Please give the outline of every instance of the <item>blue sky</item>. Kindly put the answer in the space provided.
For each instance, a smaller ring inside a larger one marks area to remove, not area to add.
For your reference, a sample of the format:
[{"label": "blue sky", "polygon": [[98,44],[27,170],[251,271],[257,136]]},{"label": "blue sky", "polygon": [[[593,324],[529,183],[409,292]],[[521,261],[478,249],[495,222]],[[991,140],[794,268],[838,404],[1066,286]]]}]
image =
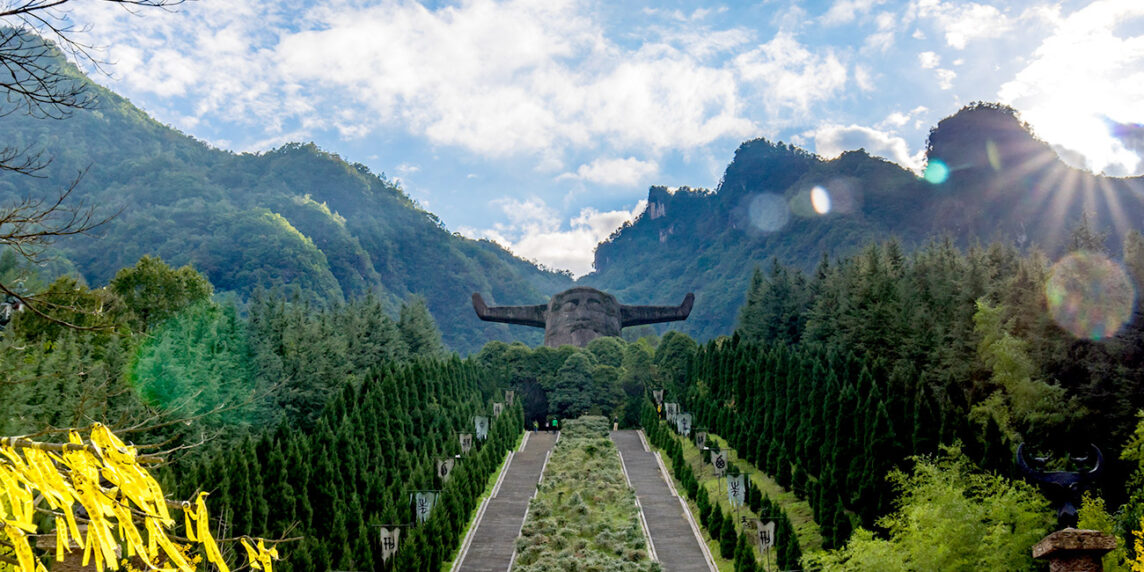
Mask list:
[{"label": "blue sky", "polygon": [[309,141],[393,179],[453,232],[494,239],[523,257],[579,275],[590,271],[593,246],[642,210],[649,185],[715,187],[738,144],[759,137],[794,143],[827,158],[857,147],[917,170],[929,128],[971,101],[999,101],[1016,107],[1040,137],[1055,145],[1069,162],[1118,177],[1144,173],[1144,145],[1114,136],[1144,124],[1144,3],[1139,0],[976,2],[945,0],[873,0],[725,2],[622,2],[559,0],[475,0],[458,2],[197,0],[168,11],[146,10],[136,15],[103,3],[79,4],[66,16],[89,29],[79,39],[98,47],[108,73],[93,76],[158,119],[217,147],[235,151],[264,151],[290,141]]}]

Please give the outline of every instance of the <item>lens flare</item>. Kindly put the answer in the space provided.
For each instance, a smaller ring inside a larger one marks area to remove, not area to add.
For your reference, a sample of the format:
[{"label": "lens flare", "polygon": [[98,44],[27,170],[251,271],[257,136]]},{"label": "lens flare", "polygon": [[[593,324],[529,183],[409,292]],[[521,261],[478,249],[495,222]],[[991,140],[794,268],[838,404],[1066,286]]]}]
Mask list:
[{"label": "lens flare", "polygon": [[1131,317],[1135,300],[1135,290],[1123,267],[1100,254],[1089,252],[1075,252],[1060,260],[1051,268],[1049,277],[1045,285],[1045,294],[1050,314],[1057,324],[1077,337],[1098,340],[1113,336]]},{"label": "lens flare", "polygon": [[810,196],[811,202],[815,212],[821,215],[824,215],[830,212],[831,206],[831,200],[830,195],[827,190],[820,186],[815,186],[811,189]]},{"label": "lens flare", "polygon": [[994,171],[1000,171],[1002,167],[1001,156],[998,147],[993,140],[986,140],[986,154],[989,162]]},{"label": "lens flare", "polygon": [[749,221],[756,229],[768,232],[778,231],[786,224],[789,218],[789,209],[786,201],[782,195],[771,193],[764,193],[752,198],[748,208]]},{"label": "lens flare", "polygon": [[924,179],[928,182],[934,184],[939,184],[943,183],[948,179],[950,171],[947,165],[939,159],[932,159],[927,164],[924,175]]}]

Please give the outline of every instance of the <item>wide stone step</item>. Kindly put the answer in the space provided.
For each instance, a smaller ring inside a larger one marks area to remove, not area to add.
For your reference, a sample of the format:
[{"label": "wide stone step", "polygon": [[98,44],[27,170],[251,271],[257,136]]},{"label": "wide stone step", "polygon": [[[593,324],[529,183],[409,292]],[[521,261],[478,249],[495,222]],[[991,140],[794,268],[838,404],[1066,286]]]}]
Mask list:
[{"label": "wide stone step", "polygon": [[611,436],[622,456],[627,473],[641,505],[656,554],[664,570],[672,572],[714,572],[714,567],[709,562],[689,520],[679,497],[673,495],[665,479],[670,477],[663,474],[653,453],[645,451],[637,431],[613,431]]},{"label": "wide stone step", "polygon": [[515,452],[495,496],[488,503],[475,531],[467,552],[461,555],[460,563],[457,569],[465,572],[486,571],[502,572],[507,570],[510,564],[516,541],[525,518],[530,500],[535,493],[548,454],[554,447],[558,433],[538,432],[530,434],[524,450]]}]

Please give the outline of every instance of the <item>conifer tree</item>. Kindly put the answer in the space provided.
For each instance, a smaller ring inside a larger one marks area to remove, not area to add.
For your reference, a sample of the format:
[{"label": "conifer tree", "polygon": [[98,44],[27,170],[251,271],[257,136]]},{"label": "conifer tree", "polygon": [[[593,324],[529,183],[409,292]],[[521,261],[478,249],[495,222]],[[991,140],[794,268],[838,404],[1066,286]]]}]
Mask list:
[{"label": "conifer tree", "polygon": [[734,568],[735,572],[755,571],[756,563],[753,550],[745,532],[739,534],[735,551],[734,560]]},{"label": "conifer tree", "polygon": [[724,521],[720,531],[719,542],[721,556],[725,559],[732,560],[735,555],[735,550],[739,536],[736,532],[736,528],[732,513],[729,513],[724,516]]},{"label": "conifer tree", "polygon": [[430,313],[425,299],[419,296],[414,296],[402,306],[398,324],[398,329],[409,353],[414,356],[435,357],[444,356],[445,348],[435,321]]}]

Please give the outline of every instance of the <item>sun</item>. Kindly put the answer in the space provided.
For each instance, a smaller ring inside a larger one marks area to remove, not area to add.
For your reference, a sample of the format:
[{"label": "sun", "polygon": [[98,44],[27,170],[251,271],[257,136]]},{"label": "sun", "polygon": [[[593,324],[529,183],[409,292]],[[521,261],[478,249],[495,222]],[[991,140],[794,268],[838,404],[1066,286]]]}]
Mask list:
[{"label": "sun", "polygon": [[1141,157],[1112,133],[1112,126],[1116,123],[1105,116],[1061,109],[1057,111],[1031,111],[1022,114],[1029,122],[1038,136],[1055,147],[1062,160],[1074,167],[1112,176],[1131,176],[1139,173],[1141,166]]}]

